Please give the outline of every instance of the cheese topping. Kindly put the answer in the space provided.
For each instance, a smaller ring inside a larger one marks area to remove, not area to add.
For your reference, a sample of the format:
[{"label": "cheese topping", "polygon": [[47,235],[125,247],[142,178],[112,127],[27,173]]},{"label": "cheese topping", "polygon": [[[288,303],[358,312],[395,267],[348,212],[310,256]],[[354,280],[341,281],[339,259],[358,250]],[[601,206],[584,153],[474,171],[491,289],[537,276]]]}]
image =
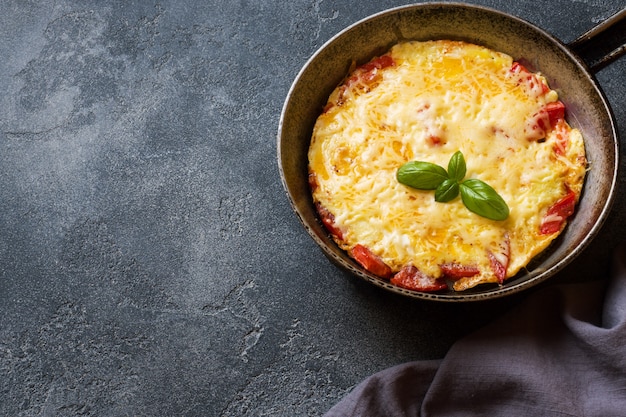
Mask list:
[{"label": "cheese topping", "polygon": [[[453,278],[455,290],[462,290],[482,283],[499,282],[516,274],[557,236],[564,224],[554,233],[541,233],[540,229],[550,207],[570,192],[580,195],[586,167],[583,139],[579,131],[570,127],[559,115],[558,94],[549,88],[544,77],[529,72],[507,55],[475,45],[450,41],[403,42],[393,47],[386,55],[358,68],[331,95],[325,110],[315,123],[309,153],[309,168],[313,182],[313,200],[332,215],[333,237],[341,248],[350,251],[357,245],[364,246],[395,273],[410,265],[433,279]],[[467,178],[477,178],[489,184],[504,198],[510,209],[510,216],[505,221],[493,221],[469,212],[459,197],[447,203],[436,203],[432,192],[413,189],[399,183],[396,178],[397,169],[407,162],[417,160],[435,163],[445,168],[452,154],[461,150],[467,163]],[[470,276],[445,276],[442,266],[447,264],[470,266],[480,272]],[[498,276],[493,259],[507,270],[505,278]]]}]

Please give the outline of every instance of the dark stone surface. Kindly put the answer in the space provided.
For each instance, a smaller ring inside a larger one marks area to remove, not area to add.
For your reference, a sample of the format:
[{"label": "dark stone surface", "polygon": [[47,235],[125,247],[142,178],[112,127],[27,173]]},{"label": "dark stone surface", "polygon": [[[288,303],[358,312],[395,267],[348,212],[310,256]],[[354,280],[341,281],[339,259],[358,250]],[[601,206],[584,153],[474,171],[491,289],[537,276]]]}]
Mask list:
[{"label": "dark stone surface", "polygon": [[[291,82],[308,57],[331,36],[358,19],[403,2],[389,0],[364,2],[294,1],[59,1],[46,3],[9,0],[0,3],[0,256],[0,416],[130,415],[304,416],[321,414],[368,374],[407,360],[441,358],[456,339],[508,310],[526,294],[487,303],[456,305],[407,300],[382,292],[339,271],[323,257],[291,212],[277,174],[275,137],[281,106]],[[624,6],[620,0],[564,0],[542,3],[527,0],[508,3],[477,1],[527,19],[568,42]],[[622,175],[614,210],[600,236],[575,264],[547,285],[585,277],[607,267],[610,250],[626,235],[626,184]],[[620,131],[626,131],[625,58],[596,74],[615,112]]]}]

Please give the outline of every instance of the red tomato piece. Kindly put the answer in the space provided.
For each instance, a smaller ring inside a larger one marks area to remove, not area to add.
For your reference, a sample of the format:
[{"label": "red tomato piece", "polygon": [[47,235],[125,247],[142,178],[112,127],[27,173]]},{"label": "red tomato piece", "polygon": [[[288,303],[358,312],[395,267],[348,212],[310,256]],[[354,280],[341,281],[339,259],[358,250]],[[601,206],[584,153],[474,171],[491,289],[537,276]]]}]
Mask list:
[{"label": "red tomato piece", "polygon": [[[383,55],[375,59],[356,68],[348,79],[344,83],[341,87],[336,102],[336,106],[341,106],[345,103],[347,92],[355,85],[361,90],[368,91],[370,87],[376,83],[380,76],[379,71],[381,69],[395,65],[395,62],[391,56],[387,55]],[[327,111],[330,107],[326,106],[324,111]]]},{"label": "red tomato piece", "polygon": [[311,190],[311,191],[315,191],[318,187],[318,183],[317,181],[316,174],[312,172],[310,172],[308,176],[308,183]]},{"label": "red tomato piece", "polygon": [[375,69],[380,69],[395,65],[395,62],[391,56],[387,55],[383,55],[359,67],[359,69],[365,72],[371,71]]},{"label": "red tomato piece", "polygon": [[492,270],[497,278],[499,283],[503,283],[506,277],[506,272],[507,266],[501,263],[492,252],[488,252],[488,256],[490,261],[490,265]]},{"label": "red tomato piece", "polygon": [[544,139],[549,131],[557,126],[561,120],[564,120],[565,106],[561,101],[555,101],[547,104],[532,117],[527,123],[526,129],[527,139],[533,141]]},{"label": "red tomato piece", "polygon": [[[347,80],[344,85],[341,86],[338,95],[337,99],[335,104],[338,106],[342,106],[345,103],[346,99],[346,91],[348,90],[348,86],[355,81],[357,81],[355,77],[352,78]],[[329,104],[327,104],[324,109],[326,111],[330,110],[333,106]]]},{"label": "red tomato piece", "polygon": [[507,271],[509,263],[510,255],[510,242],[507,235],[504,239],[500,244],[497,252],[488,251],[488,257],[490,261],[490,266],[499,283],[502,284],[506,278]]},{"label": "red tomato piece", "polygon": [[547,113],[551,128],[552,127],[556,126],[559,120],[564,119],[565,111],[565,105],[560,101],[557,101],[546,104],[543,109]]},{"label": "red tomato piece", "polygon": [[373,83],[378,78],[378,70],[395,65],[395,62],[391,56],[387,55],[383,55],[359,67],[354,71],[352,76],[347,80],[346,85],[349,86],[356,82],[360,82],[366,85]]},{"label": "red tomato piece", "polygon": [[576,201],[576,195],[573,191],[569,191],[567,195],[556,201],[548,210],[542,221],[540,228],[540,234],[551,234],[560,231],[569,217],[574,214]]},{"label": "red tomato piece", "polygon": [[539,78],[532,72],[528,70],[525,66],[518,62],[513,62],[510,71],[515,74],[519,75],[520,82],[526,83],[529,88],[534,92],[537,88],[541,89],[537,93],[545,94],[550,91],[549,87]]},{"label": "red tomato piece", "polygon": [[340,228],[335,225],[335,218],[333,214],[329,211],[325,207],[318,203],[315,204],[316,208],[321,220],[323,224],[330,233],[339,239],[343,239],[343,234]]},{"label": "red tomato piece", "polygon": [[381,258],[374,254],[365,246],[358,244],[351,250],[352,257],[364,268],[368,271],[382,278],[389,278],[392,274],[391,268],[383,262]]},{"label": "red tomato piece", "polygon": [[530,141],[537,141],[545,139],[547,131],[547,127],[549,123],[547,113],[540,111],[535,113],[531,118],[527,120],[525,128],[526,139]]},{"label": "red tomato piece", "polygon": [[564,119],[560,119],[555,125],[556,139],[555,143],[553,147],[554,151],[557,155],[565,155],[567,149],[569,144],[569,129]]},{"label": "red tomato piece", "polygon": [[528,74],[531,72],[527,70],[525,66],[520,63],[516,61],[512,64],[510,71],[514,73],[519,73]]},{"label": "red tomato piece", "polygon": [[427,292],[433,292],[447,289],[448,287],[445,281],[441,279],[437,279],[427,275],[422,272],[416,267],[411,265],[406,265],[389,281],[393,284],[406,289]]},{"label": "red tomato piece", "polygon": [[480,269],[478,267],[471,265],[464,265],[457,263],[451,262],[453,263],[446,263],[439,266],[441,270],[446,277],[453,280],[457,280],[461,278],[474,276],[480,273]]},{"label": "red tomato piece", "polygon": [[434,135],[429,135],[426,139],[426,141],[429,145],[434,146],[441,146],[444,142],[442,138],[438,136]]}]

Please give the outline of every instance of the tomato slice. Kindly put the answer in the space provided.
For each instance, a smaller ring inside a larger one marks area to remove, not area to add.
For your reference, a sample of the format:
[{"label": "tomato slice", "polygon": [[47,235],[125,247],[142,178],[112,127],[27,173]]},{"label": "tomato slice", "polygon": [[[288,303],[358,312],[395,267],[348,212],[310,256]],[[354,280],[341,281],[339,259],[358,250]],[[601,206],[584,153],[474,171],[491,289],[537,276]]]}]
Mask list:
[{"label": "tomato slice", "polygon": [[547,133],[558,125],[561,120],[564,120],[565,108],[564,104],[560,101],[559,101],[549,103],[544,106],[527,121],[526,129],[527,139],[531,141],[537,141],[545,138]]},{"label": "tomato slice", "polygon": [[521,73],[525,74],[530,73],[526,67],[519,62],[515,61],[514,61],[511,67],[510,71],[514,73]]},{"label": "tomato slice", "polygon": [[[380,77],[379,70],[395,65],[395,62],[391,56],[387,55],[383,55],[356,68],[351,74],[341,87],[335,104],[340,107],[345,103],[347,94],[353,87],[355,84],[357,90],[368,91],[376,85]],[[325,111],[329,110],[331,106],[327,105]]]},{"label": "tomato slice", "polygon": [[555,154],[560,155],[565,155],[570,141],[569,137],[570,135],[570,131],[568,126],[566,122],[562,119],[556,123],[555,130],[556,138],[555,143],[553,147]]},{"label": "tomato slice", "polygon": [[335,105],[335,103],[329,102],[324,106],[322,110],[322,114],[328,113]]},{"label": "tomato slice", "polygon": [[565,111],[565,105],[560,101],[557,101],[546,104],[543,108],[543,111],[547,112],[549,122],[551,127],[556,126],[559,120],[564,119]]},{"label": "tomato slice", "polygon": [[391,56],[387,55],[383,55],[359,67],[359,69],[365,72],[371,71],[375,69],[380,69],[395,65],[395,62]]},{"label": "tomato slice", "polygon": [[391,56],[387,55],[383,55],[359,67],[354,71],[352,76],[347,80],[346,85],[348,87],[357,82],[367,85],[372,84],[377,78],[378,74],[378,70],[395,65],[395,62]]},{"label": "tomato slice", "polygon": [[311,172],[308,175],[308,183],[311,190],[311,191],[315,191],[318,187],[317,177],[315,173]]},{"label": "tomato slice", "polygon": [[490,266],[499,283],[501,284],[505,281],[510,258],[510,241],[507,234],[498,246],[497,251],[493,252],[489,250],[487,254],[490,262]]},{"label": "tomato slice", "polygon": [[343,233],[341,229],[335,225],[335,218],[333,214],[327,209],[319,203],[316,203],[315,206],[318,213],[323,224],[328,231],[330,233],[339,239],[343,239]]},{"label": "tomato slice", "polygon": [[490,266],[499,283],[503,283],[506,277],[506,272],[507,266],[502,263],[492,252],[488,252],[488,256],[490,261]]},{"label": "tomato slice", "polygon": [[527,69],[524,65],[519,62],[515,61],[512,65],[510,69],[511,73],[515,74],[519,76],[520,83],[524,82],[531,91],[535,91],[537,95],[544,94],[550,91],[549,87],[535,74]]},{"label": "tomato slice", "polygon": [[431,277],[425,274],[413,265],[406,265],[389,281],[393,284],[406,289],[414,290],[424,292],[432,292],[444,290],[449,288],[444,280]]},{"label": "tomato slice", "polygon": [[440,264],[440,268],[446,278],[453,280],[457,280],[461,278],[469,277],[474,276],[480,273],[480,269],[473,265],[463,265],[455,262]]},{"label": "tomato slice", "polygon": [[381,258],[374,254],[365,246],[358,244],[352,248],[351,253],[352,257],[364,268],[368,271],[382,278],[389,278],[392,274],[391,268],[383,262]]},{"label": "tomato slice", "polygon": [[576,194],[570,190],[567,195],[558,200],[549,208],[544,217],[540,226],[540,234],[552,234],[560,231],[569,217],[574,214],[576,201]]}]

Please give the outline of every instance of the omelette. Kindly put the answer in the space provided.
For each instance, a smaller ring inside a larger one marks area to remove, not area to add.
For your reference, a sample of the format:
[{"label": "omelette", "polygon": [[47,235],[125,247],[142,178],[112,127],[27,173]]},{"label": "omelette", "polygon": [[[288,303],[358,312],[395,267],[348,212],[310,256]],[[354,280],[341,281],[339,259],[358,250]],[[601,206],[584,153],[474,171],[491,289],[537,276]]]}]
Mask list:
[{"label": "omelette", "polygon": [[[368,272],[405,289],[428,292],[452,290],[461,291],[481,285],[499,285],[519,273],[563,231],[579,200],[587,167],[583,136],[565,120],[565,106],[542,74],[531,70],[508,55],[478,45],[457,41],[402,42],[361,66],[354,65],[339,86],[334,89],[314,126],[308,154],[309,181],[313,200],[321,221],[335,242]],[[426,167],[452,190],[448,195],[434,187],[418,188],[399,180],[404,168],[411,166]],[[472,209],[472,205],[489,205],[494,194],[500,203],[498,216],[490,216]],[[477,184],[489,188],[489,194],[482,200]],[[460,155],[462,171],[456,162]]]}]

